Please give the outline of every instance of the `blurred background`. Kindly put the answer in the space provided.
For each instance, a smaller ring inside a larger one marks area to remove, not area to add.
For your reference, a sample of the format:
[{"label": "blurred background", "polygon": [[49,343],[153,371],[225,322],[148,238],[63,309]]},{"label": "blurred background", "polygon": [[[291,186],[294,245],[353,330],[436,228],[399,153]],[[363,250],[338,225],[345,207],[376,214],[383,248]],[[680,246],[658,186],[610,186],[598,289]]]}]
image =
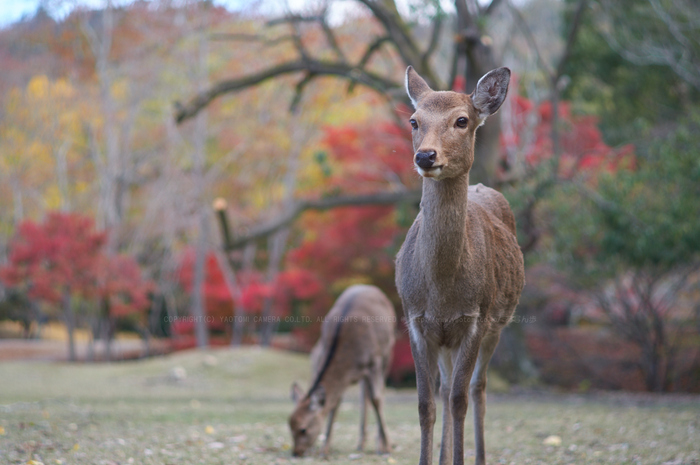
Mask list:
[{"label": "blurred background", "polygon": [[307,353],[319,336],[321,318],[347,285],[371,282],[384,290],[396,306],[398,339],[389,381],[395,385],[412,385],[413,365],[394,280],[394,257],[419,208],[421,179],[414,171],[408,119],[412,112],[403,89],[404,69],[412,65],[435,89],[471,92],[479,78],[494,67],[508,66],[513,72],[509,95],[502,109],[479,130],[472,179],[500,190],[511,202],[526,263],[527,284],[513,322],[504,333],[491,367],[507,384],[548,384],[576,391],[592,389],[700,392],[700,5],[690,0],[507,0],[442,2],[438,0],[274,1],[96,1],[27,0],[0,5],[0,359],[125,360],[206,346],[259,345]]}]

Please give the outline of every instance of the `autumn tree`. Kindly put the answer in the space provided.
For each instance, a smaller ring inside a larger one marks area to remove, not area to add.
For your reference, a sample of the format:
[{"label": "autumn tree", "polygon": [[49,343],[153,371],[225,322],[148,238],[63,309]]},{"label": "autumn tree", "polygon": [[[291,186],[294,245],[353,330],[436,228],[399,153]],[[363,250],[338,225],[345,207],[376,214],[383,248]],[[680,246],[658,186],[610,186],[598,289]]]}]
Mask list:
[{"label": "autumn tree", "polygon": [[[489,22],[505,2],[493,0],[484,5],[476,0],[455,0],[453,13],[445,12],[440,3],[424,2],[412,5],[410,12],[405,12],[393,1],[357,0],[359,16],[338,26],[330,24],[335,4],[327,2],[314,12],[307,14],[289,13],[280,18],[267,20],[265,29],[259,33],[219,33],[217,38],[263,49],[276,46],[294,50],[295,57],[288,56],[252,72],[244,72],[238,77],[219,80],[176,108],[176,118],[179,123],[191,118],[219,96],[260,85],[268,80],[290,75],[296,78],[295,95],[291,101],[292,109],[296,106],[311,83],[324,76],[331,76],[347,82],[349,91],[360,85],[377,92],[390,102],[407,102],[402,79],[406,66],[411,65],[437,90],[452,89],[471,92],[479,78],[502,63],[502,50],[497,49],[497,41],[489,35]],[[483,129],[477,142],[476,155],[480,161],[472,171],[472,180],[493,183],[497,169],[500,125],[497,120]],[[358,26],[367,31],[362,42],[357,40]],[[309,47],[310,43],[319,44],[318,38],[325,38],[325,46]]]},{"label": "autumn tree", "polygon": [[2,271],[2,278],[6,285],[20,288],[31,298],[38,299],[59,307],[68,330],[69,356],[71,360],[77,360],[73,335],[76,324],[74,300],[81,298],[90,298],[94,289],[94,274],[99,262],[99,255],[106,239],[106,234],[94,232],[92,220],[78,215],[54,213],[48,215],[44,223],[38,224],[30,220],[23,222],[18,229],[18,233],[10,248],[9,263]]},{"label": "autumn tree", "polygon": [[139,267],[132,257],[105,254],[106,233],[94,231],[93,219],[78,214],[51,212],[40,225],[28,219],[21,224],[9,250],[9,263],[0,270],[0,277],[6,286],[14,288],[29,297],[59,308],[67,329],[70,360],[76,360],[74,333],[77,324],[75,308],[81,302],[90,302],[94,305],[101,304],[101,316],[110,321],[115,317],[144,310],[148,302],[148,294],[152,289],[151,284],[143,280]]},{"label": "autumn tree", "polygon": [[642,355],[639,365],[649,391],[662,391],[672,389],[679,374],[677,370],[681,350],[690,338],[697,338],[699,310],[680,300],[683,291],[696,279],[695,274],[700,268],[699,210],[697,199],[700,182],[700,165],[693,148],[698,144],[700,118],[694,113],[673,133],[656,141],[646,148],[638,148],[635,168],[604,174],[598,178],[598,189],[595,197],[588,195],[570,195],[570,200],[578,205],[574,210],[568,202],[559,203],[554,220],[562,232],[555,237],[559,267],[572,271],[569,278],[580,288],[589,291],[617,334],[640,348]]}]

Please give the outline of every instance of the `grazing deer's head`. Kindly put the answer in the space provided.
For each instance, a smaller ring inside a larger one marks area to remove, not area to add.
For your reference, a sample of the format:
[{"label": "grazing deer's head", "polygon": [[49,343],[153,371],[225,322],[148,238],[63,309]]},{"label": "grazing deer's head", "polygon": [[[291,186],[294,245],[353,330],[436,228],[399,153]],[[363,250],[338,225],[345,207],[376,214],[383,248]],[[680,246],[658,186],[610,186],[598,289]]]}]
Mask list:
[{"label": "grazing deer's head", "polygon": [[406,72],[406,90],[416,110],[410,120],[413,130],[414,163],[419,174],[425,178],[432,178],[436,180],[455,177],[467,173],[471,167],[474,159],[474,143],[476,129],[484,122],[486,118],[498,110],[506,97],[511,71],[507,68],[499,68],[488,73],[480,79],[473,93],[469,95],[447,91],[433,91],[410,65]]},{"label": "grazing deer's head", "polygon": [[296,407],[289,419],[289,424],[294,443],[292,454],[295,456],[302,456],[314,443],[318,437],[322,428],[323,418],[322,410],[325,404],[325,389],[319,385],[310,395],[306,396],[300,386],[295,382],[292,386],[291,390],[292,400],[296,403]]}]

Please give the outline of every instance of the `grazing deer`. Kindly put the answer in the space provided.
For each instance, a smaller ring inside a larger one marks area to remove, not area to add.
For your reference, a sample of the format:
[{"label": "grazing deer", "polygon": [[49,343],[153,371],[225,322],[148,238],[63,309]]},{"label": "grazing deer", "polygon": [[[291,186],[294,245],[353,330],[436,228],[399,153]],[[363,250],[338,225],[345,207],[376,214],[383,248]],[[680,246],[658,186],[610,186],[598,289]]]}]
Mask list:
[{"label": "grazing deer", "polygon": [[486,371],[502,330],[512,316],[524,285],[523,257],[516,239],[515,220],[507,201],[500,193],[483,185],[469,186],[469,171],[474,160],[475,132],[487,117],[498,110],[507,95],[510,72],[507,68],[496,69],[481,77],[472,95],[433,91],[410,66],[406,73],[406,90],[416,110],[411,117],[415,167],[423,179],[421,208],[396,259],[396,282],[408,322],[411,347],[416,369],[421,440],[420,465],[431,465],[433,429],[436,417],[434,391],[438,369],[440,374],[440,393],[443,403],[443,421],[440,465],[464,464],[464,427],[469,395],[473,403],[476,451],[476,464],[485,464],[484,430]]},{"label": "grazing deer", "polygon": [[364,448],[367,403],[371,403],[377,416],[379,453],[390,453],[390,445],[382,412],[383,402],[384,382],[391,358],[394,343],[395,315],[393,306],[384,293],[375,286],[363,285],[354,285],[345,290],[337,300],[324,320],[320,339],[312,351],[313,383],[305,395],[296,382],[292,385],[292,398],[297,406],[288,420],[294,443],[293,456],[301,456],[313,445],[321,430],[323,419],[328,417],[322,454],[328,455],[333,421],[346,389],[357,382],[361,382],[361,399],[360,434],[358,451]]}]

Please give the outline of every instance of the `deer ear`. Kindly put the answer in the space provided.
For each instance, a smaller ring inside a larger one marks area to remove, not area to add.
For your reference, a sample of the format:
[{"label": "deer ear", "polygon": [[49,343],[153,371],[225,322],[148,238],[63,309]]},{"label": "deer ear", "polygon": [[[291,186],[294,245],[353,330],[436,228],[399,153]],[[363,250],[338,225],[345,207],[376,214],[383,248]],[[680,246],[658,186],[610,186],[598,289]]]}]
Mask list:
[{"label": "deer ear", "polygon": [[292,384],[291,389],[291,398],[294,403],[298,403],[300,399],[302,399],[304,393],[302,389],[299,384],[296,381]]},{"label": "deer ear", "polygon": [[508,68],[503,67],[491,71],[482,77],[478,82],[472,96],[472,100],[482,122],[489,116],[495,113],[501,106],[507,94],[511,73]]},{"label": "deer ear", "polygon": [[407,93],[415,109],[422,98],[428,93],[432,91],[424,79],[414,70],[412,66],[408,66],[406,72],[405,85]]},{"label": "deer ear", "polygon": [[319,385],[310,396],[310,410],[314,411],[324,407],[326,399],[326,393],[325,388],[321,385]]}]

